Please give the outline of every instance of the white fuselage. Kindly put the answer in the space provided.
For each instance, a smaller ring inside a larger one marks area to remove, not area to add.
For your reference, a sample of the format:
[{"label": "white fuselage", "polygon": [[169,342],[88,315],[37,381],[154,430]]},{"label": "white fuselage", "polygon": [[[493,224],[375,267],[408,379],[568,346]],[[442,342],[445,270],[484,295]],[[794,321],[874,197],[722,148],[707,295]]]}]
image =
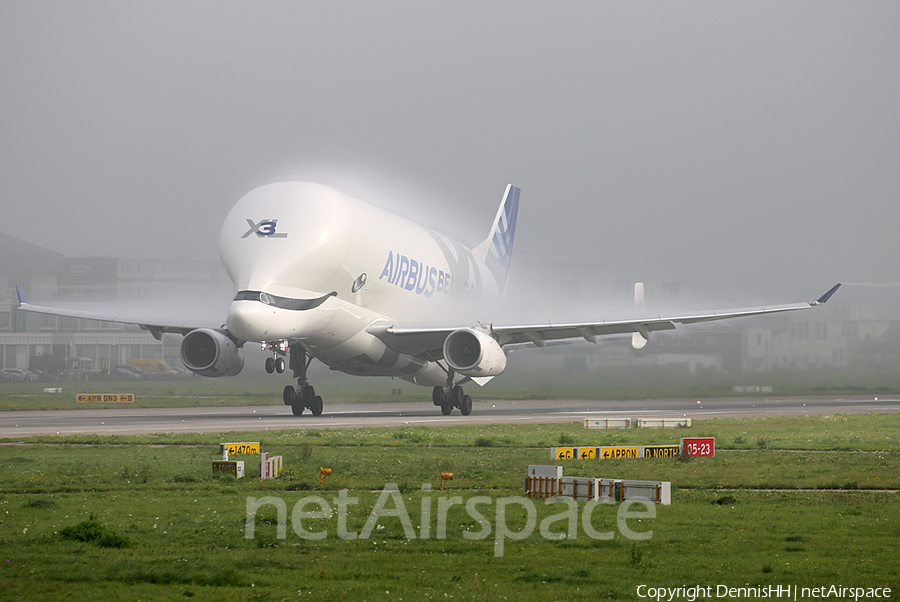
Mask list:
[{"label": "white fuselage", "polygon": [[[234,300],[226,323],[232,336],[244,341],[269,342],[283,340],[302,344],[311,355],[333,368],[355,375],[398,376],[428,386],[444,384],[447,374],[434,363],[387,348],[382,341],[366,331],[370,326],[421,321],[472,321],[466,312],[499,300],[499,287],[484,262],[465,246],[417,224],[325,186],[303,182],[283,182],[257,188],[240,199],[225,218],[220,237],[220,252],[223,265],[238,290],[265,294],[246,300]],[[285,309],[294,300],[319,299],[332,292],[337,293],[311,309]],[[288,303],[264,302],[277,297]]]}]

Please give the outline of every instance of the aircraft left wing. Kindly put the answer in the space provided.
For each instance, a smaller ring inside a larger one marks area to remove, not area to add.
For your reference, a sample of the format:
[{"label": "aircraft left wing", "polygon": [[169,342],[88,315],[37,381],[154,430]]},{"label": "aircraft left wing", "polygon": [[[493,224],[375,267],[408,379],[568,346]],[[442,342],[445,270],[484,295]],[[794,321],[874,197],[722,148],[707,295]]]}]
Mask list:
[{"label": "aircraft left wing", "polygon": [[20,287],[16,285],[16,290],[19,302],[18,309],[28,312],[108,322],[129,324],[136,325],[143,329],[149,331],[158,341],[166,333],[186,334],[191,331],[200,328],[208,328],[216,330],[223,330],[227,328],[223,324],[182,322],[157,318],[151,315],[127,315],[119,313],[111,313],[93,312],[62,308],[33,305],[29,303]]},{"label": "aircraft left wing", "polygon": [[[604,321],[584,323],[542,324],[499,326],[491,325],[482,328],[494,337],[501,346],[528,343],[543,347],[550,341],[581,338],[592,343],[597,341],[595,337],[618,334],[636,334],[648,341],[651,332],[675,329],[677,324],[689,324],[802,310],[826,303],[841,285],[837,284],[815,301],[767,307],[716,311],[704,313],[665,317],[657,316],[633,320]],[[443,340],[458,328],[440,328],[434,329],[382,324],[371,326],[368,331],[379,338],[388,346],[400,352],[422,354],[432,361],[443,358]]]}]

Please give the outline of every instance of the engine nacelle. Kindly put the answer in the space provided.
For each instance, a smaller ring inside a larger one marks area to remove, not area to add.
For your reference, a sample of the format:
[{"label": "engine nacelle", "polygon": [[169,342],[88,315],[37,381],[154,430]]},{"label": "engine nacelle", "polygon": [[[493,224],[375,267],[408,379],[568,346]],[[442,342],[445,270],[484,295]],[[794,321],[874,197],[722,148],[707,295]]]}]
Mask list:
[{"label": "engine nacelle", "polygon": [[456,372],[463,375],[473,377],[481,377],[496,376],[503,372],[506,366],[506,357],[500,345],[487,333],[477,329],[467,328],[454,331],[444,341],[443,350],[444,356],[449,366]]},{"label": "engine nacelle", "polygon": [[243,358],[237,346],[229,337],[218,331],[210,329],[197,329],[188,333],[183,339],[181,346],[181,357],[184,364],[188,369],[197,374],[210,377],[231,376],[238,374],[243,368]]}]

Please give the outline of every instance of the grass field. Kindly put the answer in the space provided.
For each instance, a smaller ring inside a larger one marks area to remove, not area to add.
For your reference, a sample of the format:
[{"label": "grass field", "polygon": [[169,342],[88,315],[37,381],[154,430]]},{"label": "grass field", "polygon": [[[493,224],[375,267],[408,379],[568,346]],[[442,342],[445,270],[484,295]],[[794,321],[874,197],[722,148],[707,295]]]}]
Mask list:
[{"label": "grass field", "polygon": [[[496,379],[483,389],[470,385],[467,391],[477,399],[600,399],[613,400],[673,398],[747,396],[733,391],[735,385],[771,385],[776,395],[900,395],[900,371],[864,372],[841,370],[809,371],[746,375],[699,371],[693,375],[682,370],[656,369],[610,368],[588,373],[583,369],[561,374],[538,365],[527,370],[517,364],[510,367],[501,379]],[[172,381],[40,383],[0,383],[0,410],[92,409],[92,404],[74,405],[75,395],[81,393],[133,393],[137,397],[132,407],[174,407],[252,405],[281,405],[283,386],[295,383],[286,375],[264,375],[247,368],[243,374],[233,378],[215,379],[198,377]],[[327,404],[344,402],[431,401],[430,389],[391,379],[363,379],[327,371],[321,364],[312,364],[310,378]],[[62,388],[61,394],[46,394],[44,388]]]},{"label": "grass field", "polygon": [[[638,600],[637,585],[675,587],[699,585],[741,587],[779,585],[893,588],[895,599],[900,578],[900,494],[882,491],[900,489],[900,414],[698,420],[691,429],[590,432],[576,424],[348,429],[253,433],[57,437],[49,436],[0,445],[0,598],[30,600],[287,600]],[[527,464],[551,464],[549,446],[674,443],[684,436],[716,436],[718,452],[714,459],[561,461],[566,475],[668,480],[673,483],[672,505],[653,508],[655,515],[627,519],[626,528],[650,538],[638,541],[624,536],[618,522],[620,506],[593,507],[587,525],[612,539],[591,538],[583,522],[585,503],[578,503],[575,525],[560,516],[567,506],[535,500],[534,530],[523,539],[501,538],[503,555],[496,554],[501,525],[514,534],[528,528],[526,508],[520,497]],[[284,457],[286,474],[272,481],[211,476],[210,462],[219,458],[218,443],[225,440],[261,441],[264,449]],[[339,491],[359,501],[346,507],[346,530],[362,534],[388,483],[398,485],[384,509],[397,509],[397,498],[410,518],[413,538],[396,516],[378,517],[366,538],[339,538]],[[277,506],[265,505],[256,510],[253,539],[246,538],[248,500],[268,497],[285,502],[285,538],[279,538]],[[460,500],[446,511],[446,539],[438,539],[438,508],[455,496]],[[479,510],[490,528],[485,537],[472,539],[486,529],[464,504],[483,495]],[[305,498],[320,499],[330,507],[317,518],[298,513],[319,510],[317,503],[299,504]],[[549,539],[539,532],[543,522],[551,533],[570,533],[567,538]],[[319,467],[331,467],[332,474],[320,489]],[[439,492],[441,471],[455,473]],[[303,531],[326,534],[323,539],[302,538]]]}]

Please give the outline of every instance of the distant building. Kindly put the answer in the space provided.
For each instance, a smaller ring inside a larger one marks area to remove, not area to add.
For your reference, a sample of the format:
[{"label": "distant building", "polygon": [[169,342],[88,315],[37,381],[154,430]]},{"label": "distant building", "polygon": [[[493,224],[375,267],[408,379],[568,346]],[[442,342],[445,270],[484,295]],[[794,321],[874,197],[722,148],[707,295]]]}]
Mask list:
[{"label": "distant building", "polygon": [[29,369],[31,358],[40,355],[50,355],[65,360],[67,367],[79,371],[101,371],[135,358],[165,359],[170,365],[181,366],[179,348],[171,343],[164,345],[136,326],[19,312],[15,286],[20,286],[32,303],[93,304],[116,302],[124,305],[131,301],[163,297],[185,298],[230,291],[230,283],[217,262],[187,260],[120,259],[108,257],[88,257],[70,258],[0,232],[0,367]]},{"label": "distant building", "polygon": [[[852,285],[843,288],[827,305],[808,311],[685,326],[672,331],[654,332],[646,348],[635,352],[624,337],[598,345],[560,346],[538,362],[542,365],[596,372],[606,367],[639,367],[660,366],[675,367],[693,373],[699,370],[762,373],[778,370],[840,369],[891,365],[900,353],[900,320],[898,314],[900,288],[854,289]],[[545,264],[531,268],[531,278],[538,278],[555,297],[556,315],[562,316],[570,300],[583,303],[586,298],[594,300],[594,318],[624,317],[605,313],[611,306],[631,317],[640,314],[664,315],[706,308],[703,300],[718,296],[722,293],[694,283],[645,282],[645,309],[634,307],[634,282],[610,279],[613,271],[597,265]],[[726,301],[724,307],[746,306],[741,300]]]}]

